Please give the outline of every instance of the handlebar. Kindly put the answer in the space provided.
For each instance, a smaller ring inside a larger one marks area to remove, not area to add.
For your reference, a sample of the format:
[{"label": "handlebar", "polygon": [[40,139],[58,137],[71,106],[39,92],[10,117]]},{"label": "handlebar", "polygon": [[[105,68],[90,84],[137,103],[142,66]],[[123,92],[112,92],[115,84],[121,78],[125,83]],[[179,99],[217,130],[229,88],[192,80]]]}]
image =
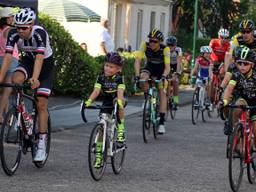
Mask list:
[{"label": "handlebar", "polygon": [[0,83],[0,87],[12,87],[16,89],[31,89],[31,84],[27,83],[22,84],[10,83]]},{"label": "handlebar", "polygon": [[256,106],[241,105],[240,105],[230,104],[226,106],[223,107],[235,108],[239,108],[243,110],[256,109]]}]

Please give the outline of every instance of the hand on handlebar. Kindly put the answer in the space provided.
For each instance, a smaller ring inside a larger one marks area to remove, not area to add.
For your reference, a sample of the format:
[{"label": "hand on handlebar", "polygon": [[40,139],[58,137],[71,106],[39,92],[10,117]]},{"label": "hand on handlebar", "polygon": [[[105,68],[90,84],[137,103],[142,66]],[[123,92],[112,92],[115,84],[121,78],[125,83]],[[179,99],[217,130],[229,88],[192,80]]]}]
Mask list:
[{"label": "hand on handlebar", "polygon": [[84,102],[86,107],[90,107],[92,103],[92,99],[89,99]]}]

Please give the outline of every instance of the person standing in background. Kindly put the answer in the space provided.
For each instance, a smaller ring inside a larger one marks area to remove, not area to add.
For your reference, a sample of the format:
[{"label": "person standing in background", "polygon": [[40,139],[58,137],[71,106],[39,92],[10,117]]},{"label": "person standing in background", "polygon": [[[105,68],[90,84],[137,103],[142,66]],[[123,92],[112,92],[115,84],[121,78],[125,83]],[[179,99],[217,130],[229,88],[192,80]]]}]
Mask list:
[{"label": "person standing in background", "polygon": [[100,46],[100,55],[105,55],[110,52],[113,52],[114,50],[114,42],[109,32],[108,26],[109,28],[109,23],[108,19],[103,19],[102,17],[101,21],[100,38],[99,36],[100,40],[99,38]]},{"label": "person standing in background", "polygon": [[[0,67],[2,67],[3,59],[5,54],[7,37],[8,33],[13,22],[13,17],[12,8],[10,7],[7,7],[0,9]],[[11,83],[12,75],[12,74],[14,70],[18,65],[19,54],[18,53],[17,45],[15,45],[13,53],[13,57],[12,62],[8,70],[7,71],[4,81],[4,83]],[[11,95],[12,88],[4,88],[0,101],[0,123],[4,122],[3,121],[3,113],[7,110],[8,106],[8,100],[10,93]]]}]

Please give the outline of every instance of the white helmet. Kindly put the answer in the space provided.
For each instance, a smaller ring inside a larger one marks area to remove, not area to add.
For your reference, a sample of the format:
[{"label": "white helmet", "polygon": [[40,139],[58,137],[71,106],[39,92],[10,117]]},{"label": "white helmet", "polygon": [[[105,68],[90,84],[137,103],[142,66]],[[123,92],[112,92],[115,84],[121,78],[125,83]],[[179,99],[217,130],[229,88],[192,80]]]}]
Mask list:
[{"label": "white helmet", "polygon": [[35,12],[29,8],[25,8],[23,9],[14,16],[14,24],[17,25],[28,25],[32,23],[36,18]]},{"label": "white helmet", "polygon": [[212,52],[212,48],[209,46],[201,46],[200,49],[200,53],[211,53]]},{"label": "white helmet", "polygon": [[229,37],[229,31],[227,29],[221,28],[218,33],[219,38],[220,37],[227,38]]}]

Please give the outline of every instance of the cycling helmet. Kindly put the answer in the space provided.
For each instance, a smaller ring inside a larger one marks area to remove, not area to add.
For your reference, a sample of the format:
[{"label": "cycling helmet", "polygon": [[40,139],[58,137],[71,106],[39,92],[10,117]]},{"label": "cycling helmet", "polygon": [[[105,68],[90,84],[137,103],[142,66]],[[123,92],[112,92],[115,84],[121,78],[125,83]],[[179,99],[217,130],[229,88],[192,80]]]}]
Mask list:
[{"label": "cycling helmet", "polygon": [[228,38],[229,36],[229,31],[227,29],[223,28],[221,28],[218,33],[218,36],[224,38]]},{"label": "cycling helmet", "polygon": [[14,24],[17,25],[27,25],[32,24],[32,23],[36,18],[35,12],[29,8],[24,8],[26,9],[23,9],[14,16]]},{"label": "cycling helmet", "polygon": [[105,60],[104,61],[106,62],[113,63],[120,66],[123,66],[124,62],[123,58],[120,56],[118,52],[110,52],[105,56]]},{"label": "cycling helmet", "polygon": [[244,20],[242,20],[239,25],[240,30],[242,31],[247,30],[251,31],[254,30],[255,26],[254,22],[253,21],[249,19],[250,20],[246,19]]},{"label": "cycling helmet", "polygon": [[209,46],[201,46],[200,49],[200,53],[211,53],[212,52],[212,48]]},{"label": "cycling helmet", "polygon": [[148,38],[155,38],[159,40],[159,41],[163,41],[164,39],[163,33],[159,30],[155,28],[156,29],[154,29],[151,31],[150,32],[148,35]]},{"label": "cycling helmet", "polygon": [[246,61],[255,62],[256,56],[255,52],[251,49],[245,46],[239,46],[235,51],[235,58],[236,62],[240,62],[238,61],[242,62]]},{"label": "cycling helmet", "polygon": [[174,36],[168,36],[166,40],[166,44],[169,45],[177,45],[177,38]]}]

